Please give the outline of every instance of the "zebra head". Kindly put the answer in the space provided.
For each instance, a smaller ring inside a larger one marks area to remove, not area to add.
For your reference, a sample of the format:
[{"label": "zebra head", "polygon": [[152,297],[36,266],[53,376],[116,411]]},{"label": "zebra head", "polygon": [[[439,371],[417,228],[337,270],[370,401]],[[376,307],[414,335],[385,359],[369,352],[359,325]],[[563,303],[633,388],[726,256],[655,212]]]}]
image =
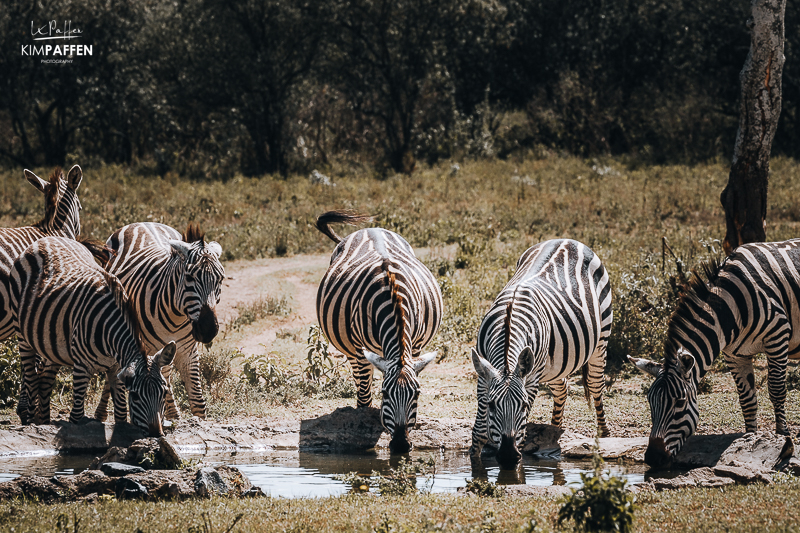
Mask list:
[{"label": "zebra head", "polygon": [[49,229],[63,231],[67,237],[74,239],[80,232],[80,212],[82,208],[77,195],[77,190],[82,180],[82,168],[76,164],[69,171],[65,180],[62,168],[58,167],[52,171],[49,181],[44,180],[25,168],[24,173],[26,180],[45,195],[45,216],[39,224]]},{"label": "zebra head", "polygon": [[223,249],[217,242],[206,243],[202,236],[191,242],[179,240],[169,240],[174,253],[180,257],[182,262],[182,274],[178,290],[178,299],[181,311],[191,320],[193,337],[196,341],[206,344],[212,342],[219,330],[215,307],[220,298],[221,286],[224,276],[224,268],[219,260]]},{"label": "zebra head", "polygon": [[161,371],[162,367],[171,364],[176,351],[176,342],[171,341],[152,357],[149,367],[140,361],[132,363],[121,370],[117,377],[124,385],[128,392],[129,406],[131,417],[131,423],[143,429],[152,437],[163,436],[162,421],[165,408],[165,401],[168,385]]},{"label": "zebra head", "polygon": [[372,365],[383,373],[381,416],[381,422],[383,426],[392,437],[390,444],[390,451],[397,453],[407,453],[411,448],[411,444],[408,438],[409,429],[415,427],[420,384],[417,376],[428,364],[436,358],[438,352],[432,352],[421,355],[417,358],[409,357],[404,365],[399,359],[388,359],[375,353],[364,350],[364,356]]},{"label": "zebra head", "polygon": [[651,412],[652,426],[648,447],[645,454],[645,461],[649,466],[657,468],[667,468],[687,440],[695,431],[698,419],[697,382],[694,378],[695,360],[691,354],[681,348],[677,352],[677,356],[674,361],[664,365],[648,360],[628,356],[631,363],[644,372],[656,377],[647,394]]},{"label": "zebra head", "polygon": [[525,346],[519,354],[515,368],[497,369],[473,348],[471,352],[474,367],[478,375],[486,385],[486,423],[489,443],[498,450],[496,458],[503,469],[516,469],[522,458],[520,450],[525,441],[530,402],[525,386],[526,378],[533,368],[533,353],[530,346]]}]

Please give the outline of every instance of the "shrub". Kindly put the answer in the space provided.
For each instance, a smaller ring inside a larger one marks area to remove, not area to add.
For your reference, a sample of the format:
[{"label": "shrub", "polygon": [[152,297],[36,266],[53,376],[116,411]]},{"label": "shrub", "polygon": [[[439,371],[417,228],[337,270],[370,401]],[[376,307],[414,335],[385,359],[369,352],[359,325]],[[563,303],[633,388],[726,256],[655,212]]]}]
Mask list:
[{"label": "shrub", "polygon": [[267,296],[261,297],[254,301],[246,304],[240,304],[235,307],[240,315],[230,323],[228,329],[237,331],[242,328],[268,316],[287,316],[291,311],[291,306],[287,298],[284,295],[279,298]]},{"label": "shrub", "polygon": [[466,491],[473,493],[479,496],[494,497],[501,497],[505,495],[505,488],[493,482],[476,479],[468,480],[466,486]]},{"label": "shrub", "polygon": [[0,343],[0,407],[5,408],[10,407],[16,404],[19,388],[21,381],[21,372],[20,359],[17,342],[14,338]]},{"label": "shrub", "polygon": [[618,531],[624,533],[631,533],[635,508],[635,496],[624,489],[628,481],[611,475],[604,477],[602,469],[604,463],[598,452],[599,445],[596,445],[593,460],[594,471],[590,474],[582,473],[581,478],[583,485],[580,490],[572,489],[572,495],[565,496],[562,506],[558,512],[558,525],[561,526],[565,521],[574,520],[576,529],[580,531]]},{"label": "shrub", "polygon": [[345,474],[335,475],[334,478],[350,485],[352,492],[366,492],[373,487],[377,487],[379,492],[383,496],[391,495],[400,496],[411,494],[418,492],[417,476],[426,476],[424,492],[430,492],[435,478],[436,464],[434,456],[430,456],[424,459],[420,458],[413,461],[408,460],[405,456],[401,458],[397,468],[390,468],[388,475],[373,471],[370,477],[364,477],[355,472]]},{"label": "shrub", "polygon": [[199,356],[199,362],[201,375],[207,388],[209,388],[221,382],[230,377],[232,372],[231,363],[232,359],[243,356],[238,349],[229,349],[220,351],[202,350]]}]

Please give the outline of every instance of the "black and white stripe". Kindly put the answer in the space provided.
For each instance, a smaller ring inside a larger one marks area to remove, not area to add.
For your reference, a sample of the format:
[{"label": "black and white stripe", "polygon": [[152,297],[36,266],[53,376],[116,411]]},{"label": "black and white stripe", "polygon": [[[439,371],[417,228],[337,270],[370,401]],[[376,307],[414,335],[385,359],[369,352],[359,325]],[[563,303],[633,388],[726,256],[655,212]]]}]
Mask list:
[{"label": "black and white stripe", "polygon": [[409,450],[408,430],[415,425],[420,384],[417,376],[436,356],[436,352],[420,354],[423,347],[429,343],[441,323],[443,304],[438,284],[428,269],[416,257],[410,245],[396,233],[378,228],[359,230],[343,239],[329,228],[330,223],[359,223],[370,218],[339,211],[322,214],[317,220],[317,228],[338,244],[333,253],[330,266],[321,282],[317,297],[317,316],[323,332],[333,345],[346,355],[351,365],[358,390],[357,407],[371,406],[371,391],[374,367],[383,372],[381,420],[385,428],[392,435],[391,450],[402,453]]},{"label": "black and white stripe", "polygon": [[[192,414],[202,418],[206,417],[206,405],[202,393],[198,347],[198,342],[210,343],[219,331],[215,308],[220,298],[224,269],[220,261],[221,247],[217,242],[206,242],[198,226],[191,223],[183,237],[177,230],[160,223],[134,223],[120,229],[109,238],[106,244],[115,254],[107,266],[107,270],[117,276],[124,287],[142,324],[142,337],[148,353],[153,353],[167,342],[173,341],[178,344],[174,365],[185,385]],[[96,413],[97,419],[104,419],[110,390],[107,384]],[[178,418],[178,412],[170,390],[167,396],[166,416],[170,419]],[[165,367],[165,376],[170,384],[170,367]]]},{"label": "black and white stripe", "polygon": [[736,384],[747,432],[757,431],[757,401],[752,356],[764,352],[768,363],[768,388],[771,401],[774,407],[777,433],[788,434],[785,408],[786,390],[786,371],[788,360],[800,358],[800,238],[782,242],[750,244],[739,247],[719,265],[712,263],[704,266],[708,284],[694,272],[669,323],[663,364],[631,357],[631,361],[642,370],[657,377],[648,392],[653,426],[645,459],[651,466],[667,466],[697,427],[699,416],[697,397],[697,385],[719,353],[723,354]]},{"label": "black and white stripe", "polygon": [[74,165],[69,171],[66,180],[61,168],[54,169],[48,181],[43,180],[27,169],[23,171],[26,179],[45,196],[45,214],[41,221],[34,225],[17,228],[0,228],[0,340],[8,339],[13,333],[12,319],[9,301],[9,278],[13,263],[22,252],[32,243],[46,236],[58,236],[73,239],[80,234],[80,214],[81,206],[76,192],[82,181],[82,171],[79,165]]},{"label": "black and white stripe", "polygon": [[[151,364],[147,359],[139,334],[139,324],[129,305],[125,292],[117,278],[100,267],[84,244],[61,237],[46,237],[29,246],[14,263],[11,274],[10,291],[14,329],[18,337],[23,375],[23,391],[17,410],[23,422],[50,423],[50,400],[56,369],[61,366],[73,366],[73,404],[69,422],[78,423],[83,419],[85,394],[91,377],[95,374],[121,368],[118,377],[129,393],[131,422],[156,437],[162,434],[162,420],[167,384],[160,371],[161,367],[170,363],[175,352],[175,343],[170,343],[155,355]],[[123,399],[120,406],[115,404],[115,419],[120,422],[127,418]],[[114,402],[125,396],[118,390]],[[37,363],[45,367],[37,374]]]},{"label": "black and white stripe", "polygon": [[611,294],[608,275],[599,258],[586,246],[576,241],[559,239],[537,244],[526,251],[518,261],[516,273],[498,296],[483,320],[478,333],[477,348],[472,350],[473,363],[478,375],[478,410],[473,431],[471,455],[477,458],[487,442],[498,450],[497,459],[504,468],[515,468],[522,459],[519,450],[524,442],[529,409],[541,383],[548,383],[554,396],[553,424],[560,427],[568,390],[566,377],[582,369],[587,401],[592,397],[596,411],[599,437],[608,435],[602,402],[606,349],[612,323]]}]

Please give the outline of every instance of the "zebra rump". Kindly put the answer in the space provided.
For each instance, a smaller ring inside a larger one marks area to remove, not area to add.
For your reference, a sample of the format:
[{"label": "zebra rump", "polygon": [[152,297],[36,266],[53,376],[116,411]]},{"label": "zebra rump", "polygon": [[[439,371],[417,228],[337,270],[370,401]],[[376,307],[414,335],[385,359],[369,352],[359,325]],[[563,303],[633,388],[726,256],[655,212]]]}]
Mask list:
[{"label": "zebra rump", "polygon": [[525,439],[529,410],[541,383],[549,384],[554,397],[553,424],[561,427],[568,390],[566,377],[581,369],[587,402],[594,400],[599,436],[608,436],[602,400],[605,383],[604,378],[606,348],[612,322],[611,291],[607,273],[600,260],[587,246],[573,240],[557,239],[538,244],[527,250],[518,261],[516,273],[498,296],[481,323],[476,348],[472,350],[473,364],[478,375],[478,410],[473,430],[471,456],[477,460],[487,442],[496,451],[498,461],[503,469],[515,469],[521,461],[521,449]]},{"label": "zebra rump", "polygon": [[652,467],[667,467],[696,429],[699,418],[697,395],[698,384],[721,352],[736,384],[747,432],[757,431],[757,402],[753,358],[758,353],[765,353],[768,366],[768,391],[774,409],[777,434],[788,434],[785,409],[786,391],[786,372],[788,360],[800,358],[800,243],[800,238],[781,242],[749,244],[737,248],[721,263],[713,262],[703,265],[706,281],[696,270],[684,286],[679,302],[669,322],[663,364],[641,358],[628,357],[637,368],[656,377],[648,392],[653,427],[644,460]]},{"label": "zebra rump", "polygon": [[342,239],[328,225],[332,223],[354,224],[369,221],[370,217],[344,211],[331,211],[317,218],[317,228],[337,244],[331,258],[331,264],[320,284],[317,297],[317,315],[322,330],[330,342],[348,357],[357,387],[357,404],[359,408],[370,407],[373,372],[375,368],[383,372],[381,416],[382,424],[391,435],[390,449],[401,454],[411,449],[408,431],[415,426],[420,385],[418,375],[436,356],[436,352],[421,354],[422,348],[430,342],[441,322],[443,306],[438,284],[430,272],[416,257],[410,245],[396,233],[379,228],[361,229]]},{"label": "zebra rump", "polygon": [[[19,338],[19,348],[23,373],[23,386],[18,411],[24,424],[33,419],[40,423],[48,423],[50,418],[50,398],[58,366],[73,367],[73,404],[69,422],[83,422],[85,394],[91,377],[100,372],[119,371],[119,379],[129,393],[131,421],[155,437],[163,434],[161,421],[166,391],[166,382],[160,372],[162,366],[170,363],[175,353],[175,343],[168,344],[148,362],[139,334],[139,322],[131,309],[125,292],[117,278],[100,267],[91,252],[82,243],[60,237],[46,237],[29,246],[14,263],[11,275],[10,292],[14,329]],[[122,422],[127,417],[123,391],[118,388],[115,392],[115,419]],[[37,374],[37,364],[43,368]]]},{"label": "zebra rump", "polygon": [[[222,249],[218,242],[206,242],[203,233],[197,224],[190,223],[183,235],[171,227],[157,223],[134,223],[117,230],[105,243],[115,253],[106,266],[107,270],[117,276],[130,297],[131,304],[142,325],[142,337],[147,353],[153,353],[167,342],[176,342],[177,348],[174,364],[186,388],[192,415],[205,419],[206,407],[202,392],[198,348],[198,342],[209,344],[219,332],[219,326],[215,310],[220,298],[224,269],[220,260]],[[95,416],[102,420],[106,415],[110,387],[107,383]],[[166,418],[174,419],[179,416],[170,388],[167,394]],[[171,382],[171,366],[164,369],[166,381]]]}]

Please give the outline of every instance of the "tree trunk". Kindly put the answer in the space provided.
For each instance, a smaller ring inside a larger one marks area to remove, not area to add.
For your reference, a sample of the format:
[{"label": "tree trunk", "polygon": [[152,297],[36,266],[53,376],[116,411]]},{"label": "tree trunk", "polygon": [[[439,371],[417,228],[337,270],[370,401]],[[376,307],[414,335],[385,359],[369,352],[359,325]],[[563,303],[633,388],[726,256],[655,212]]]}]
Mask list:
[{"label": "tree trunk", "polygon": [[723,246],[728,256],[737,246],[752,242],[762,242],[766,239],[765,226],[770,151],[781,109],[781,84],[784,61],[784,26],[785,0],[752,0],[752,18],[746,22],[751,31],[751,44],[749,53],[740,75],[741,91],[740,119],[728,183],[722,193],[720,199],[725,212],[727,230]]}]

